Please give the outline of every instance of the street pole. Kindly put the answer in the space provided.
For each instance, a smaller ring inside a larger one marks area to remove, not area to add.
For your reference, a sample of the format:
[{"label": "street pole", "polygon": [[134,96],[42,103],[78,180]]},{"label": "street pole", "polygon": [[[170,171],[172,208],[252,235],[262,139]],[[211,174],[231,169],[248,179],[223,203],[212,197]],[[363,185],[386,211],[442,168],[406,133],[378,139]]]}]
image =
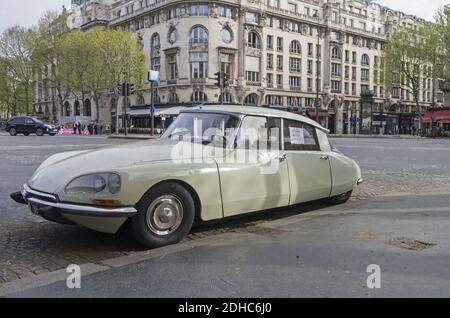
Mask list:
[{"label": "street pole", "polygon": [[316,122],[320,123],[319,122],[319,99],[320,95],[319,88],[319,68],[320,64],[319,57],[320,35],[320,18],[319,13],[316,13],[317,19],[317,36],[316,57],[316,106]]},{"label": "street pole", "polygon": [[128,79],[125,80],[124,89],[124,103],[123,101],[124,107],[124,114],[125,120],[124,118],[125,132],[125,136],[129,135],[128,134],[128,118],[127,114],[128,94]]},{"label": "street pole", "polygon": [[155,120],[154,103],[154,83],[155,82],[151,81],[151,135],[154,136],[155,128]]}]

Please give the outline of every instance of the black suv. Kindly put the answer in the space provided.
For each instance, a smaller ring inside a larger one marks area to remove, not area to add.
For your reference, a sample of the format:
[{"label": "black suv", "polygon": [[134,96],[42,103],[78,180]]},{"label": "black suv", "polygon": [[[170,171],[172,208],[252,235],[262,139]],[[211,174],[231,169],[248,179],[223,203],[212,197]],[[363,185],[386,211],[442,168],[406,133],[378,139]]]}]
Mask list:
[{"label": "black suv", "polygon": [[35,134],[38,136],[42,136],[45,134],[52,136],[56,135],[57,132],[55,127],[46,124],[34,118],[30,117],[13,117],[7,122],[6,127],[6,131],[10,133],[11,136],[15,136],[18,134],[24,134],[26,137],[30,134]]}]

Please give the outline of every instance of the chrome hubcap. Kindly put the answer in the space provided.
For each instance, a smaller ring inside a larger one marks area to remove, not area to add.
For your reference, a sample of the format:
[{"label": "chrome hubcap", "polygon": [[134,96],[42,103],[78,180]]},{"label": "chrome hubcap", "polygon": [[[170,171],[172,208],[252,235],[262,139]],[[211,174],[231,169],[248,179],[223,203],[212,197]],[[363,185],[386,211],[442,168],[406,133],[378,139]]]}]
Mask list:
[{"label": "chrome hubcap", "polygon": [[154,200],[150,205],[147,211],[146,219],[149,229],[155,234],[163,236],[168,235],[176,231],[180,226],[182,222],[184,213],[182,204],[179,199],[172,195],[164,195]]}]

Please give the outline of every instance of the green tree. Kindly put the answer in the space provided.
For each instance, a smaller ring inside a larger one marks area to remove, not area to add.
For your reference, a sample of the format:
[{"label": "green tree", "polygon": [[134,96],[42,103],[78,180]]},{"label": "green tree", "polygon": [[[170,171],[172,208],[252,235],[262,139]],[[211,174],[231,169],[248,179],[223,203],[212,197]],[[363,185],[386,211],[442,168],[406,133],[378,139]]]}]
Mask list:
[{"label": "green tree", "polygon": [[28,29],[19,26],[15,26],[4,31],[0,36],[0,57],[3,58],[4,64],[10,79],[15,84],[19,85],[24,89],[25,99],[23,102],[26,113],[30,113],[32,83],[33,77],[33,70],[31,60],[35,43],[36,33],[34,29]]},{"label": "green tree", "polygon": [[404,28],[396,32],[389,38],[382,56],[384,72],[384,79],[386,88],[390,91],[394,88],[407,87],[412,94],[420,119],[422,126],[422,113],[419,106],[422,77],[428,75],[428,71],[431,65],[432,53],[436,51],[435,43],[429,39],[431,28],[430,26],[421,25],[413,28]]},{"label": "green tree", "polygon": [[32,64],[35,72],[35,76],[41,78],[45,78],[47,87],[51,90],[52,98],[55,103],[56,107],[61,108],[64,101],[69,95],[64,86],[64,74],[60,73],[60,68],[56,67],[59,64],[63,57],[57,45],[59,38],[69,31],[67,24],[68,13],[64,11],[60,14],[48,11],[44,14],[39,21],[37,31],[35,47],[32,58]]},{"label": "green tree", "polygon": [[85,104],[85,97],[89,92],[89,73],[94,63],[98,62],[93,59],[94,54],[94,50],[85,33],[79,30],[73,30],[60,37],[57,42],[57,55],[61,57],[57,66],[58,70],[57,71],[62,77],[62,86],[64,91],[68,94],[72,94],[79,100],[81,100],[81,104],[84,110]]}]

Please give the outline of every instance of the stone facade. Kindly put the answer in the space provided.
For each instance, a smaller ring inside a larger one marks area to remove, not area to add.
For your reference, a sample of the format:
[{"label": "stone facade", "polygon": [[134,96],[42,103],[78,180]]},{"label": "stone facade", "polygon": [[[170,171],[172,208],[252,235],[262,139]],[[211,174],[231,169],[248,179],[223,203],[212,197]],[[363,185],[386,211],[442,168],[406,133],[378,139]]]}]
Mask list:
[{"label": "stone facade", "polygon": [[[237,0],[203,1],[156,0],[88,1],[74,0],[73,15],[74,26],[83,29],[107,23],[109,27],[129,30],[141,37],[144,50],[148,57],[150,67],[161,72],[161,81],[156,89],[156,104],[168,105],[229,102],[246,105],[307,108],[309,114],[314,117],[314,102],[318,93],[322,103],[320,122],[334,132],[340,133],[358,132],[358,126],[351,127],[351,116],[358,118],[360,114],[359,100],[361,92],[368,90],[374,91],[375,102],[373,111],[384,114],[376,131],[395,132],[403,125],[413,125],[416,119],[413,114],[431,107],[432,87],[431,79],[424,77],[421,95],[421,109],[417,111],[411,94],[403,86],[387,93],[380,81],[380,73],[377,68],[385,41],[398,27],[407,27],[426,22],[416,17],[401,13],[368,1],[334,0]],[[148,86],[131,99],[131,105],[150,105],[150,90]],[[215,73],[221,71],[227,73],[231,82],[222,92],[215,84]],[[112,121],[110,102],[105,95],[104,113],[99,117],[107,124]]]}]

